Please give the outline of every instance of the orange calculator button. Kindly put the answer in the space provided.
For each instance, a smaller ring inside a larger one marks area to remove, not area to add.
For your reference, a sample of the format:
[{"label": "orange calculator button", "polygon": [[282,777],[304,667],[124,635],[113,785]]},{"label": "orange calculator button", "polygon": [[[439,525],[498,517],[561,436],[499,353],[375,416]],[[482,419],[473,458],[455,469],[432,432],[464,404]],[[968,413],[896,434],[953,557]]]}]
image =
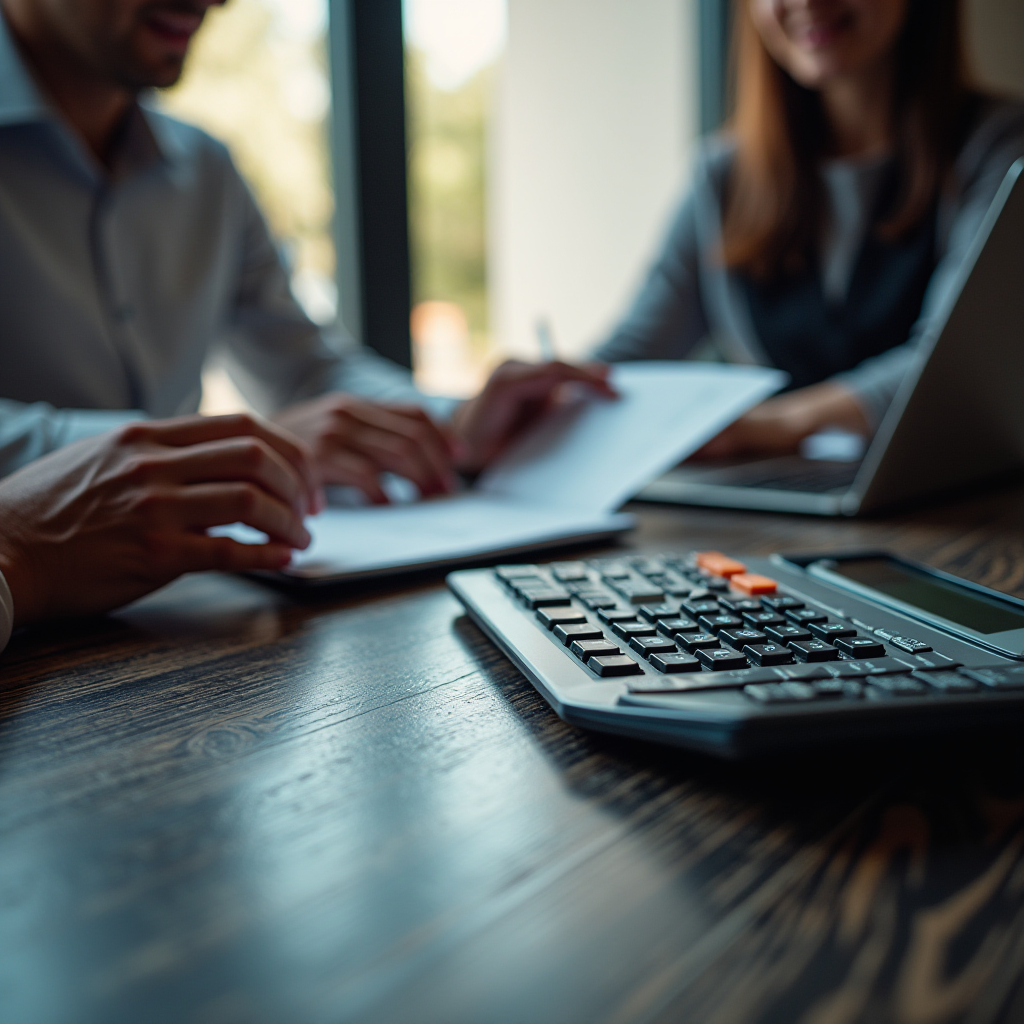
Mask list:
[{"label": "orange calculator button", "polygon": [[717,551],[697,553],[696,563],[699,567],[713,574],[725,577],[729,577],[746,572],[746,568],[744,564]]},{"label": "orange calculator button", "polygon": [[751,596],[756,595],[776,593],[777,587],[776,581],[761,575],[750,573],[741,573],[730,577],[730,585],[738,590]]}]

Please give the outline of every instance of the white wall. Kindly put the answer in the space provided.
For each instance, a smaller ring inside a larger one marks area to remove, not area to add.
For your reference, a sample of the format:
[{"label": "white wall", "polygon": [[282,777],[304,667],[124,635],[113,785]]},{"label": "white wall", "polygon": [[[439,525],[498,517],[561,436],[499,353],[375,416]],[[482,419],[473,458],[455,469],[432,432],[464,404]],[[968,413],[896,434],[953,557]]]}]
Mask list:
[{"label": "white wall", "polygon": [[697,124],[696,7],[694,0],[509,0],[508,39],[495,119],[490,198],[490,281],[491,315],[498,344],[504,351],[535,358],[539,353],[533,330],[537,316],[549,317],[560,353],[577,355],[602,336],[621,313],[655,247],[684,181]]}]

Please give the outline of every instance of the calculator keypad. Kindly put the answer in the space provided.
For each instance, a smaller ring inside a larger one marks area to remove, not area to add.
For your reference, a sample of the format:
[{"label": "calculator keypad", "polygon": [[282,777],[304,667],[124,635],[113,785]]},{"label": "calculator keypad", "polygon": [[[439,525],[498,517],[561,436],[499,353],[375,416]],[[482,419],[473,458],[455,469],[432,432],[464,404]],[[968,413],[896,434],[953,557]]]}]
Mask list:
[{"label": "calculator keypad", "polygon": [[837,619],[799,597],[780,591],[772,580],[756,576],[757,588],[733,586],[746,575],[743,564],[716,551],[702,556],[632,557],[497,567],[495,575],[551,639],[598,678],[620,680],[633,693],[687,693],[734,690],[758,705],[796,704],[814,701],[864,701],[1024,690],[1024,665],[1002,664],[984,668],[963,668],[960,662],[918,639],[877,630],[866,636],[855,624]]}]

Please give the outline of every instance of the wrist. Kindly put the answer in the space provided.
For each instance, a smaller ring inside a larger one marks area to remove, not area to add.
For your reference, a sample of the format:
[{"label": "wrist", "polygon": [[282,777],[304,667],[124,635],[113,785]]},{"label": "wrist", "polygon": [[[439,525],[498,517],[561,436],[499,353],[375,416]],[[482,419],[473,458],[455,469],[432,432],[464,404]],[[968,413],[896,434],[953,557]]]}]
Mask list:
[{"label": "wrist", "polygon": [[866,416],[854,393],[839,383],[825,382],[815,388],[814,400],[804,411],[804,437],[827,428],[839,428],[853,433],[868,434],[869,430]]},{"label": "wrist", "polygon": [[39,618],[40,595],[36,594],[33,582],[34,576],[25,558],[11,545],[0,542],[0,574],[5,580],[7,602],[12,618],[11,626],[23,626]]}]

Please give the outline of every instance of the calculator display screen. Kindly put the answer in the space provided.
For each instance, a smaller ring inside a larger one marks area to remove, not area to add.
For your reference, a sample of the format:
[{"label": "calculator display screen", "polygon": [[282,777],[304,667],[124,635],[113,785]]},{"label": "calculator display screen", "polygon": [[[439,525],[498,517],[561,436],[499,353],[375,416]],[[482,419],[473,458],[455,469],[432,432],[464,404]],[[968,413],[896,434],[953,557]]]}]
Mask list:
[{"label": "calculator display screen", "polygon": [[1003,602],[922,572],[894,560],[883,558],[865,558],[838,561],[831,570],[837,574],[981,634],[993,634],[1024,628],[1024,609],[1019,610],[1009,602]]}]

